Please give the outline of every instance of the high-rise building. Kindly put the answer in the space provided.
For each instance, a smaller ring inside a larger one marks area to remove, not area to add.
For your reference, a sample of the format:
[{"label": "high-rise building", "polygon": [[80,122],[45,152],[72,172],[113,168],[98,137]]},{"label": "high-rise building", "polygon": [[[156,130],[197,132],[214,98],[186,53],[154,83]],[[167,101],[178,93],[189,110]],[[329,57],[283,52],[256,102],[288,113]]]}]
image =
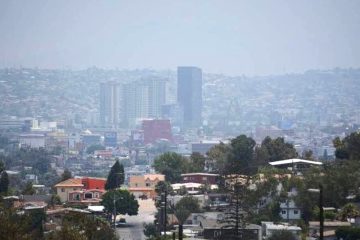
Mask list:
[{"label": "high-rise building", "polygon": [[184,127],[199,127],[202,122],[201,113],[202,115],[202,69],[195,67],[187,67],[178,67],[177,72],[177,78],[178,82],[177,87],[177,95],[178,103],[183,107],[184,119]]},{"label": "high-rise building", "polygon": [[165,103],[165,80],[156,78],[150,78],[126,84],[123,87],[123,121],[126,126],[131,127],[135,125],[137,120],[147,118],[157,118],[161,117],[161,108]]},{"label": "high-rise building", "polygon": [[136,123],[137,119],[147,118],[149,110],[148,107],[148,98],[149,92],[149,88],[136,82],[131,82],[133,83],[128,83],[123,85],[123,90],[122,92],[124,101],[123,102],[123,108],[122,121],[125,127],[133,127]]},{"label": "high-rise building", "polygon": [[105,82],[100,84],[100,122],[102,126],[112,127],[116,127],[119,123],[120,101],[120,85],[115,82]]}]

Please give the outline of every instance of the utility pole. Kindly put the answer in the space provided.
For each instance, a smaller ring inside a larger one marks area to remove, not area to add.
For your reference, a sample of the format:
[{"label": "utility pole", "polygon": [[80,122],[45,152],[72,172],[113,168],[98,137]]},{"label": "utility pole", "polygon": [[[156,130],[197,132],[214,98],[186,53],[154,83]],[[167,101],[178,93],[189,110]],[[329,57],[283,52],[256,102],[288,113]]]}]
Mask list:
[{"label": "utility pole", "polygon": [[166,233],[167,217],[167,190],[165,190],[164,195],[164,234],[166,237]]},{"label": "utility pole", "polygon": [[162,215],[163,221],[163,225],[164,235],[166,235],[167,218],[167,190],[166,190],[162,193],[161,194],[161,210],[163,207]]},{"label": "utility pole", "polygon": [[323,200],[323,187],[321,183],[319,186],[319,200],[320,216],[320,238],[318,239],[323,240],[324,238],[323,234],[324,230],[324,217]]}]

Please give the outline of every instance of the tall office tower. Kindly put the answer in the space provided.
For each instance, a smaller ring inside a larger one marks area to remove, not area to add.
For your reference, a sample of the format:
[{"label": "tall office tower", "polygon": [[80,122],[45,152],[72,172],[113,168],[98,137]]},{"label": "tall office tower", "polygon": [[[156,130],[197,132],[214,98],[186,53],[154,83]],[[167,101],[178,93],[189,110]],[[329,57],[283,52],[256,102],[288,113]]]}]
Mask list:
[{"label": "tall office tower", "polygon": [[166,100],[165,96],[166,90],[166,83],[164,79],[152,78],[144,80],[143,79],[143,84],[147,86],[148,86],[149,92],[149,105],[148,103],[149,109],[149,117],[153,118],[157,118],[161,116],[162,110],[162,106],[165,104]]},{"label": "tall office tower", "polygon": [[133,83],[124,84],[122,94],[123,92],[123,113],[122,118],[123,116],[122,122],[125,127],[134,127],[137,119],[148,118],[148,96],[149,94],[148,87],[142,85],[135,82],[131,82]]},{"label": "tall office tower", "polygon": [[177,72],[177,77],[178,81],[177,88],[177,95],[178,103],[183,107],[184,119],[184,127],[197,127],[201,126],[202,120],[201,116],[202,112],[202,69],[195,67],[178,67]]},{"label": "tall office tower", "polygon": [[124,109],[123,121],[124,125],[128,127],[134,127],[137,120],[148,118],[157,118],[161,116],[161,108],[165,103],[165,80],[161,79],[153,78],[149,78],[126,84],[123,87],[123,111]]},{"label": "tall office tower", "polygon": [[116,127],[119,123],[120,101],[120,85],[115,82],[102,82],[104,83],[100,83],[100,122],[102,126],[111,127]]}]

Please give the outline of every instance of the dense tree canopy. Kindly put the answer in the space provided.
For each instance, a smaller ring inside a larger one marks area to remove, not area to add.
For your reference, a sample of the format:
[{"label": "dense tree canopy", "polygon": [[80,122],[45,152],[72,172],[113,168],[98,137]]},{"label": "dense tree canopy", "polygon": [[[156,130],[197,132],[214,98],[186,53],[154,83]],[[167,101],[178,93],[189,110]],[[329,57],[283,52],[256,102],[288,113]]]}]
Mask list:
[{"label": "dense tree canopy", "polygon": [[221,143],[214,146],[207,152],[208,159],[207,163],[207,167],[211,172],[215,172],[221,174],[223,174],[225,167],[227,156],[229,152],[230,149],[228,145],[221,142]]},{"label": "dense tree canopy", "polygon": [[347,136],[343,139],[341,139],[338,137],[333,140],[334,147],[336,148],[336,153],[335,151],[336,158],[341,159],[346,159],[360,161],[360,133],[358,132],[354,132]]},{"label": "dense tree canopy", "polygon": [[63,218],[61,230],[52,232],[44,240],[64,240],[62,239],[71,240],[113,240],[118,239],[113,229],[112,230],[108,223],[103,220],[79,213],[69,213]]},{"label": "dense tree canopy", "polygon": [[138,202],[135,198],[133,194],[130,194],[130,192],[126,190],[112,190],[108,191],[103,195],[101,204],[104,206],[106,211],[110,214],[112,214],[114,209],[114,198],[116,202],[116,213],[119,214],[137,215],[139,206]]},{"label": "dense tree canopy", "polygon": [[185,208],[186,209],[191,213],[196,213],[200,212],[200,208],[199,201],[195,198],[191,196],[185,196],[179,200],[175,206],[175,209],[181,208]]},{"label": "dense tree canopy", "polygon": [[257,147],[255,151],[256,151],[256,162],[260,165],[265,165],[269,162],[281,160],[294,158],[298,156],[296,150],[292,144],[284,142],[284,138],[278,137],[280,138],[272,139],[270,137],[266,137],[262,142],[260,147]]},{"label": "dense tree canopy", "polygon": [[173,183],[179,182],[181,179],[181,174],[186,172],[187,170],[187,164],[188,160],[184,157],[176,153],[172,152],[168,152],[161,155],[154,160],[154,164],[153,165],[156,171],[165,175],[166,181]]},{"label": "dense tree canopy", "polygon": [[205,162],[206,158],[201,154],[197,152],[193,152],[190,157],[190,161],[188,169],[188,172],[203,172],[205,167]]},{"label": "dense tree canopy", "polygon": [[253,139],[244,135],[240,135],[234,139],[232,139],[230,145],[230,149],[225,166],[225,171],[224,169],[225,174],[246,174],[253,173],[255,169],[253,160],[254,152],[254,148],[256,144]]}]

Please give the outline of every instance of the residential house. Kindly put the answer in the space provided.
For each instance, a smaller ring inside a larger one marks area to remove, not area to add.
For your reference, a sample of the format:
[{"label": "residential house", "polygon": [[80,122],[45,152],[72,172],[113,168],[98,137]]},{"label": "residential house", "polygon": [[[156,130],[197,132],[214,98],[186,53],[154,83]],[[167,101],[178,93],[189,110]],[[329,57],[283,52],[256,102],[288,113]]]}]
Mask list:
[{"label": "residential house", "polygon": [[[226,227],[227,223],[222,222],[226,215],[222,212],[204,212],[202,213],[192,213],[188,218],[183,226],[185,232],[185,229],[189,229],[193,233],[197,233],[198,235],[202,235],[202,239],[231,239],[231,237],[234,233],[234,229]],[[240,227],[239,232],[243,239],[252,240],[261,240],[261,228],[259,225],[251,224],[247,224],[244,229]],[[170,216],[169,220],[176,224],[176,217]]]},{"label": "residential house", "polygon": [[187,173],[185,174],[181,174],[183,184],[184,183],[197,183],[211,185],[217,184],[217,180],[219,176],[219,174],[203,173]]},{"label": "residential house", "polygon": [[83,178],[72,178],[59,183],[55,185],[56,190],[59,197],[62,202],[82,203],[87,204],[101,202],[101,197],[105,192],[105,187],[106,179],[102,178],[95,178],[85,177]]},{"label": "residential house", "polygon": [[272,222],[262,222],[262,228],[263,238],[266,239],[276,232],[283,231],[288,231],[292,232],[296,239],[300,239],[300,235],[302,230],[301,228],[297,226],[293,226],[288,224],[276,224]]},{"label": "residential house", "polygon": [[165,181],[165,175],[161,174],[144,174],[146,175],[138,176],[130,176],[129,181],[129,186],[128,190],[137,197],[144,196],[148,198],[155,198],[156,196],[155,186],[161,181]]}]

